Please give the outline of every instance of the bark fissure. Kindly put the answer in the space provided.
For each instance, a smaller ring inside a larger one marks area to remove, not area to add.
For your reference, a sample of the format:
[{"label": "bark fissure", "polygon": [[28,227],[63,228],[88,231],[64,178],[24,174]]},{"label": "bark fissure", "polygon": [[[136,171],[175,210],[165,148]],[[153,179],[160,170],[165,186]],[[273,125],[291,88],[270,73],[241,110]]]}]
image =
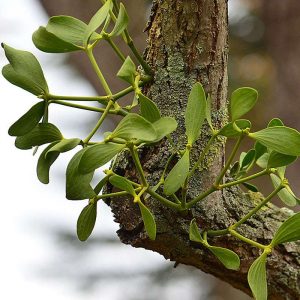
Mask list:
[{"label": "bark fissure", "polygon": [[[149,36],[146,57],[155,72],[154,82],[144,90],[158,105],[163,115],[175,116],[180,126],[173,138],[178,146],[182,147],[186,141],[184,134],[184,111],[188,95],[194,82],[199,81],[204,85],[206,92],[212,95],[213,122],[218,129],[227,119],[227,57],[228,53],[227,36],[227,1],[193,0],[169,0],[163,1],[155,0],[153,4],[151,16],[147,28]],[[185,216],[164,207],[151,198],[146,201],[155,216],[157,224],[157,237],[155,241],[149,240],[143,229],[142,221],[137,208],[130,199],[112,200],[110,204],[116,220],[120,225],[119,236],[122,241],[135,247],[142,247],[160,253],[167,259],[198,268],[217,277],[250,294],[250,290],[247,281],[247,272],[252,262],[261,253],[258,249],[243,243],[231,236],[227,236],[211,239],[212,244],[230,248],[242,258],[240,271],[228,271],[206,250],[190,242],[188,235],[189,224],[192,218],[196,218],[199,227],[203,229],[223,229],[235,223],[249,211],[262,196],[258,194],[244,194],[239,188],[233,188],[215,192],[196,206]],[[290,243],[284,246],[278,246],[268,260],[269,299],[298,299],[300,293],[299,282],[300,243]],[[285,209],[279,209],[271,204],[268,207],[250,219],[238,229],[240,233],[264,244],[269,243],[280,222],[287,218],[291,212]],[[189,187],[188,200],[211,186],[224,163],[224,148],[223,141],[218,141],[213,146],[207,158],[190,182]],[[169,156],[170,145],[165,141],[153,148],[146,148],[139,154],[149,181],[152,185],[157,183]],[[136,179],[134,166],[127,156],[123,155],[118,158],[116,172]],[[208,127],[204,126],[201,137],[194,152],[193,157],[200,153],[210,136]]]}]

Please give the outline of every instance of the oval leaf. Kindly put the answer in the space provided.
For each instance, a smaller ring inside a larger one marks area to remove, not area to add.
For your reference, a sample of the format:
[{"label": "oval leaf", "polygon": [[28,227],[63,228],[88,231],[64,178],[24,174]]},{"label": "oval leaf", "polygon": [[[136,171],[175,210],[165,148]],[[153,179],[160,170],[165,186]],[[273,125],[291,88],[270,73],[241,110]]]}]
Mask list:
[{"label": "oval leaf", "polygon": [[243,182],[242,185],[244,186],[249,190],[253,192],[258,192],[259,191],[257,187],[255,185],[245,182]]},{"label": "oval leaf", "polygon": [[36,104],[26,113],[11,126],[8,131],[9,135],[14,136],[21,136],[26,134],[31,131],[34,127],[36,127],[39,122],[43,116],[44,114],[45,106],[45,102],[43,101]]},{"label": "oval leaf", "polygon": [[3,75],[7,80],[16,85],[28,91],[32,92],[36,95],[40,95],[48,92],[48,86],[46,81],[41,67],[37,59],[32,53],[25,51],[15,49],[7,45],[2,43],[2,47],[4,48],[5,54],[10,63],[10,67],[5,66],[2,71]]},{"label": "oval leaf", "polygon": [[164,183],[164,193],[167,195],[171,195],[175,193],[184,183],[187,177],[189,171],[190,161],[190,156],[189,151],[186,151],[179,161],[177,163],[170,172],[167,177]]},{"label": "oval leaf", "polygon": [[258,159],[257,159],[256,163],[260,168],[265,169],[267,168],[269,158],[270,154],[269,153],[265,153]]},{"label": "oval leaf", "polygon": [[100,193],[104,186],[108,181],[110,176],[108,176],[110,175],[106,176],[100,180],[100,182],[95,186],[94,190],[97,196]]},{"label": "oval leaf", "polygon": [[54,125],[50,123],[39,123],[33,130],[26,134],[22,136],[17,137],[15,141],[15,146],[20,149],[25,150],[30,149],[35,146],[38,146],[56,141],[63,139],[63,137],[61,133],[58,128]]},{"label": "oval leaf", "polygon": [[254,149],[250,149],[252,150],[249,150],[243,159],[241,165],[241,169],[244,169],[249,167],[254,163],[256,155],[256,151]]},{"label": "oval leaf", "polygon": [[141,115],[147,120],[152,123],[158,121],[161,117],[160,111],[159,110],[155,103],[147,97],[140,93],[139,98],[141,113]]},{"label": "oval leaf", "polygon": [[134,63],[130,57],[128,56],[121,67],[117,74],[118,77],[123,80],[133,85],[134,83],[136,71],[136,67]]},{"label": "oval leaf", "polygon": [[46,154],[48,151],[50,149],[56,144],[59,142],[54,142],[44,149],[44,150],[41,154],[38,160],[36,172],[37,172],[37,176],[40,182],[46,184],[50,183],[49,182],[49,174],[50,168],[55,161],[58,157],[60,153],[56,152],[51,154],[46,157]]},{"label": "oval leaf", "polygon": [[267,127],[283,126],[284,126],[284,123],[278,118],[273,118],[269,123]]},{"label": "oval leaf", "polygon": [[71,139],[63,139],[59,142],[54,145],[54,146],[50,148],[46,154],[46,157],[52,153],[55,152],[63,153],[69,151],[73,149],[80,144],[81,140],[78,138],[75,138]]},{"label": "oval leaf", "polygon": [[[296,197],[286,188],[283,189],[278,192],[278,197],[288,206],[295,206],[297,203]],[[274,187],[276,189],[281,183],[281,179],[277,176],[274,174],[270,174],[271,179]]]},{"label": "oval leaf", "polygon": [[102,166],[111,160],[116,155],[125,148],[125,145],[119,144],[110,143],[106,143],[104,144],[100,144],[92,146],[86,149],[85,153],[82,156],[79,166],[79,171],[83,174],[89,173]]},{"label": "oval leaf", "polygon": [[171,117],[162,117],[157,121],[152,124],[155,130],[157,135],[155,141],[155,142],[159,141],[166,136],[170,134],[174,131],[175,131],[178,125],[175,119]]},{"label": "oval leaf", "polygon": [[261,156],[267,152],[267,147],[264,146],[258,142],[255,142],[255,144],[254,148],[256,152],[256,160],[260,158]]},{"label": "oval leaf", "polygon": [[87,45],[90,38],[95,31],[103,24],[107,17],[109,13],[109,12],[112,8],[112,1],[110,0],[108,0],[96,13],[92,18],[87,26],[85,30],[84,37],[84,44]]},{"label": "oval leaf", "polygon": [[200,233],[195,219],[193,219],[190,224],[189,231],[189,239],[194,242],[203,243],[204,241]]},{"label": "oval leaf", "polygon": [[248,112],[253,108],[257,101],[258,96],[258,92],[255,89],[247,87],[243,87],[236,90],[232,93],[230,104],[231,112],[231,116],[233,121],[236,120]]},{"label": "oval leaf", "polygon": [[77,48],[79,47],[82,49],[84,46],[84,36],[87,29],[87,25],[80,20],[70,16],[65,16],[54,16],[50,18],[48,23],[46,27],[46,31],[52,34],[61,40],[74,46]]},{"label": "oval leaf", "polygon": [[297,158],[297,156],[293,156],[287,155],[281,153],[275,152],[277,151],[272,151],[270,154],[268,161],[268,168],[274,168],[286,166],[294,162]]},{"label": "oval leaf", "polygon": [[82,48],[76,45],[67,42],[62,40],[52,33],[48,32],[45,27],[39,27],[39,29],[33,33],[32,40],[35,46],[35,47],[44,52],[51,53],[62,53],[71,52],[75,51],[82,50]]},{"label": "oval leaf", "polygon": [[[241,132],[239,131],[244,129],[251,128],[251,123],[249,120],[241,119],[242,120],[237,120],[226,125],[220,130],[218,134],[229,138],[235,138],[240,136],[241,134]],[[240,129],[238,130],[236,130],[234,124]]]},{"label": "oval leaf", "polygon": [[135,196],[135,192],[133,187],[131,183],[125,178],[118,175],[114,175],[109,178],[109,181],[111,184],[119,189],[127,192],[133,196]]},{"label": "oval leaf", "polygon": [[79,240],[81,241],[85,241],[88,239],[92,232],[94,228],[96,222],[97,214],[97,203],[94,203],[87,205],[81,212],[77,221],[77,235]]},{"label": "oval leaf", "polygon": [[138,202],[142,217],[144,223],[145,229],[148,235],[151,240],[155,240],[156,238],[156,223],[154,217],[148,208],[140,201]]},{"label": "oval leaf", "polygon": [[185,116],[186,134],[188,139],[188,143],[192,145],[198,138],[201,132],[201,128],[204,122],[206,115],[206,97],[204,89],[200,83],[195,83],[193,86],[189,96]]},{"label": "oval leaf", "polygon": [[248,136],[258,141],[263,145],[271,149],[283,154],[294,156],[300,156],[300,133],[296,130],[288,127],[281,126],[269,127],[254,133],[250,133]]},{"label": "oval leaf", "polygon": [[130,113],[122,119],[112,134],[111,137],[117,137],[122,138],[126,140],[136,139],[144,141],[155,141],[157,136],[155,129],[152,124],[138,114]]},{"label": "oval leaf", "polygon": [[128,24],[129,20],[129,18],[127,12],[123,4],[124,3],[120,3],[120,8],[118,16],[114,27],[111,33],[110,34],[111,37],[120,35],[126,28]]},{"label": "oval leaf", "polygon": [[289,218],[280,226],[275,235],[273,239],[271,244],[272,246],[276,246],[276,245],[288,242],[296,241],[300,239],[300,213],[297,213]]},{"label": "oval leaf", "polygon": [[93,177],[94,171],[88,172],[85,174],[81,174],[78,169],[78,167],[82,157],[89,148],[84,148],[74,155],[68,165],[66,172],[66,198],[69,200],[76,200],[91,199],[96,195],[90,184]]},{"label": "oval leaf", "polygon": [[234,252],[228,249],[220,247],[210,246],[208,248],[219,260],[227,269],[234,270],[238,270],[240,266],[240,260],[238,255]]},{"label": "oval leaf", "polygon": [[255,260],[251,266],[248,272],[248,282],[253,294],[254,298],[258,300],[267,300],[268,293],[267,290],[266,266],[266,262],[267,254],[263,253],[260,257]]}]

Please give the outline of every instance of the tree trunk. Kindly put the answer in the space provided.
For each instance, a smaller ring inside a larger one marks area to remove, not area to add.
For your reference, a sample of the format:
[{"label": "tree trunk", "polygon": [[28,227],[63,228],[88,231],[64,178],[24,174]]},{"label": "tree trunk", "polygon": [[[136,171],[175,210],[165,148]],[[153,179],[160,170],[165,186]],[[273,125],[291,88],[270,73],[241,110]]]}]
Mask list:
[{"label": "tree trunk", "polygon": [[[227,94],[227,56],[228,52],[227,37],[227,0],[154,0],[148,28],[149,38],[145,56],[155,72],[154,82],[145,88],[145,92],[156,102],[164,115],[174,116],[180,125],[174,137],[178,146],[184,145],[184,122],[183,118],[187,98],[193,83],[199,81],[204,85],[206,92],[212,94],[213,110],[213,122],[217,128],[227,120],[226,102]],[[157,237],[155,241],[150,241],[145,233],[138,208],[132,203],[132,199],[123,199],[111,200],[110,204],[116,220],[120,225],[119,236],[124,243],[152,250],[161,254],[167,259],[195,267],[214,275],[251,295],[247,282],[247,271],[252,262],[259,254],[259,250],[229,236],[211,239],[211,244],[230,248],[241,256],[241,267],[239,271],[231,271],[224,268],[207,250],[194,244],[189,241],[188,230],[191,219],[195,217],[201,229],[223,229],[234,223],[247,213],[259,199],[259,194],[244,194],[237,187],[213,193],[184,216],[159,204],[156,200],[148,199],[148,204],[155,216],[157,224]],[[300,243],[290,243],[283,246],[277,246],[268,260],[269,299],[282,300],[299,300],[300,290]],[[270,205],[239,228],[240,233],[263,244],[269,243],[280,223],[290,215],[291,211]],[[190,182],[188,198],[192,198],[210,186],[223,165],[224,157],[224,143],[220,141],[214,145],[207,159]],[[157,182],[169,156],[169,144],[165,141],[156,147],[143,149],[140,154],[149,181],[152,185]],[[126,174],[132,178],[136,178],[136,172],[131,160],[123,156],[118,159],[116,170],[119,174]],[[194,156],[198,154],[209,137],[209,129],[205,126]],[[47,7],[50,1],[42,0]],[[80,66],[86,70],[85,66]]]},{"label": "tree trunk", "polygon": [[[174,136],[177,145],[184,145],[184,126],[183,113],[185,109],[187,97],[194,82],[199,80],[205,87],[206,92],[212,94],[214,123],[218,128],[226,119],[227,75],[227,1],[195,0],[168,0],[164,1],[154,1],[148,28],[149,37],[146,58],[155,71],[154,83],[145,90],[157,104],[164,115],[174,116],[181,125]],[[112,200],[110,204],[116,219],[120,224],[119,236],[122,241],[135,247],[142,247],[162,254],[166,259],[193,266],[216,276],[251,295],[247,280],[247,271],[252,262],[259,255],[260,251],[229,236],[212,239],[211,244],[228,247],[237,253],[242,258],[240,271],[228,271],[207,251],[189,241],[188,230],[191,219],[195,217],[201,229],[223,229],[237,221],[251,209],[260,196],[256,194],[244,194],[237,187],[216,192],[207,198],[185,216],[162,206],[153,199],[148,200],[148,205],[154,213],[158,229],[156,241],[147,239],[137,207],[133,204],[131,199]],[[300,292],[299,279],[300,243],[291,243],[276,248],[268,260],[268,273],[269,299],[299,299]],[[288,210],[270,206],[253,217],[239,229],[242,234],[263,244],[269,243],[278,225],[292,213]],[[213,148],[206,161],[190,183],[189,199],[210,187],[223,164],[224,150],[223,142],[218,142]],[[153,184],[157,182],[168,158],[169,150],[167,141],[154,148],[145,148],[140,154],[149,182]],[[132,178],[136,176],[134,167],[131,161],[123,156],[118,159],[116,171],[120,174],[126,174]],[[196,151],[198,154],[207,140],[209,133],[208,129],[204,128]]]}]

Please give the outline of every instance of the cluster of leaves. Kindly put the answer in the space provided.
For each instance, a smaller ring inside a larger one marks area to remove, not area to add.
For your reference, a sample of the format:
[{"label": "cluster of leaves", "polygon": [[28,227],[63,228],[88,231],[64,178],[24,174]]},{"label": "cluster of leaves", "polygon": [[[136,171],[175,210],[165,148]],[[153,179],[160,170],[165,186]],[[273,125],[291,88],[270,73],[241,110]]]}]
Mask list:
[{"label": "cluster of leaves", "polygon": [[[88,200],[77,221],[77,233],[80,240],[85,242],[92,233],[97,217],[97,204],[100,199],[115,197],[131,197],[134,203],[139,207],[146,231],[150,239],[156,239],[156,220],[147,205],[147,200],[150,196],[168,207],[180,211],[188,210],[213,192],[236,185],[241,185],[253,192],[257,192],[258,188],[248,182],[261,176],[269,175],[274,186],[274,191],[238,222],[226,229],[215,232],[200,232],[194,219],[190,226],[190,240],[205,247],[220,260],[226,268],[234,270],[239,269],[240,261],[238,255],[231,250],[210,245],[207,240],[209,236],[229,234],[263,250],[262,254],[252,265],[248,274],[249,284],[256,299],[267,300],[266,265],[267,257],[276,245],[300,239],[299,227],[300,223],[300,214],[296,214],[282,224],[269,245],[262,245],[239,234],[235,229],[250,218],[274,197],[278,195],[285,205],[294,206],[300,202],[291,189],[285,177],[286,167],[295,161],[300,154],[300,133],[296,130],[285,126],[280,119],[272,119],[266,128],[256,132],[251,131],[251,121],[240,118],[251,110],[257,101],[258,95],[256,90],[246,87],[235,90],[231,96],[230,105],[231,120],[221,128],[215,128],[212,121],[211,104],[211,97],[207,95],[199,82],[194,84],[189,95],[185,112],[186,144],[180,149],[174,145],[171,134],[178,127],[175,118],[162,116],[156,104],[142,93],[140,87],[151,79],[151,69],[138,53],[127,30],[128,18],[124,5],[112,0],[103,1],[103,5],[92,18],[88,24],[69,16],[56,16],[51,18],[45,27],[40,27],[33,35],[33,41],[36,47],[44,52],[59,53],[81,51],[86,53],[106,93],[106,96],[88,97],[62,96],[51,94],[41,67],[34,55],[28,52],[15,49],[2,43],[9,64],[2,69],[3,76],[13,84],[37,96],[41,101],[36,104],[9,128],[9,134],[16,137],[15,144],[17,148],[25,150],[47,145],[38,158],[37,171],[38,179],[45,184],[49,183],[49,170],[60,154],[78,147],[82,148],[71,158],[66,171],[66,197],[70,200]],[[208,154],[211,146],[220,137],[236,139],[236,144],[224,167],[210,189],[192,199],[187,199],[187,192],[190,179]],[[49,121],[49,104],[54,104],[102,113],[98,122],[86,138],[65,138],[57,127]],[[170,157],[160,179],[155,186],[150,186],[140,161],[138,148],[143,147],[150,147],[165,138],[169,139],[170,149]],[[130,85],[116,94],[112,93],[93,55],[93,50],[101,41],[107,41],[123,64],[116,76]],[[139,174],[138,182],[116,174],[112,167],[104,172],[104,177],[94,188],[90,185],[95,172],[123,151],[129,151]],[[117,114],[123,117],[113,131],[104,134],[104,140],[91,142],[94,135],[100,127],[108,114]],[[206,146],[193,165],[190,158],[205,121],[211,130],[211,137]],[[139,71],[130,56],[126,57],[113,41],[116,36],[121,36],[143,68]],[[233,162],[242,140],[247,137],[254,141],[253,148],[246,152],[241,153],[238,161]],[[123,107],[118,104],[118,100],[133,91],[134,99],[131,105]],[[93,101],[103,104],[104,108],[85,106],[71,101]],[[101,191],[108,182],[116,188],[116,192],[106,194]],[[231,179],[223,183],[226,172]],[[139,107],[139,113],[131,112],[134,107]],[[262,169],[258,172],[252,172],[257,167]]]}]

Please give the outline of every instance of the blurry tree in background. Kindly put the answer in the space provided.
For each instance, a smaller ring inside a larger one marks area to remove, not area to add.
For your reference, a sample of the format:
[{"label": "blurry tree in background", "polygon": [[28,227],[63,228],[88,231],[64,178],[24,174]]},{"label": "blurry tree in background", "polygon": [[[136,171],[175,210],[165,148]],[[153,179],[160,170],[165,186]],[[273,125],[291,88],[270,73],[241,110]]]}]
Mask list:
[{"label": "blurry tree in background", "polygon": [[[300,79],[299,59],[300,47],[300,2],[296,0],[287,0],[283,1],[277,0],[240,0],[238,4],[243,5],[244,13],[232,20],[231,24],[229,77],[231,90],[239,86],[252,86],[261,91],[261,103],[254,111],[252,118],[258,126],[266,123],[271,116],[277,116],[284,119],[290,126],[299,127],[298,114],[298,109],[295,109],[295,103],[300,97],[299,83]],[[87,21],[97,9],[99,5],[99,0],[40,0],[49,14],[54,15],[61,14],[72,15],[82,20]],[[141,28],[146,24],[147,18],[145,13],[149,11],[151,1],[139,0],[123,0],[131,16],[130,31],[140,50],[145,47],[146,35],[141,32]],[[104,47],[97,50],[95,54],[107,76],[108,80],[112,79],[118,68],[114,55],[110,53],[109,49]],[[102,89],[98,84],[93,72],[84,56],[78,59],[79,53],[71,54],[71,62],[77,66],[80,71],[94,86],[101,95]],[[168,280],[164,274],[168,273],[169,268],[160,271],[154,276],[149,272],[148,277],[156,279],[152,282],[163,288],[161,283]],[[208,299],[227,299],[223,289],[216,288]],[[185,272],[183,267],[180,276],[190,276],[190,268]],[[114,86],[116,90],[122,88],[122,82]],[[94,275],[94,280],[100,280],[99,275]],[[151,297],[143,299],[155,299],[156,294]],[[258,111],[264,111],[264,114],[258,114]],[[214,282],[216,286],[223,283]],[[298,178],[294,174],[291,178]],[[159,281],[155,277],[159,274]],[[112,278],[117,276],[113,273]],[[219,291],[221,296],[217,297]],[[240,295],[239,300],[244,296]]]}]

